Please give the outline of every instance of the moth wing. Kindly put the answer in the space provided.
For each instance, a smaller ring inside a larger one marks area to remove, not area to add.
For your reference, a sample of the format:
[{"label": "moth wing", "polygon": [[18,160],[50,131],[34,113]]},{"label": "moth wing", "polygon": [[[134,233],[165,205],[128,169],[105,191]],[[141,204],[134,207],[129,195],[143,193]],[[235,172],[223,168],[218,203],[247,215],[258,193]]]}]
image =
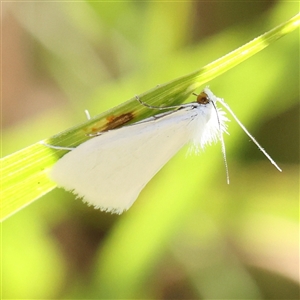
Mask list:
[{"label": "moth wing", "polygon": [[193,137],[194,129],[192,123],[197,116],[197,110],[187,107],[165,116],[145,122],[138,123],[110,131],[104,133],[87,141],[65,155],[56,163],[50,173],[50,177],[62,187],[83,198],[85,202],[102,210],[114,213],[121,213],[129,208],[137,198],[140,192],[148,182],[180,148],[184,145]]}]

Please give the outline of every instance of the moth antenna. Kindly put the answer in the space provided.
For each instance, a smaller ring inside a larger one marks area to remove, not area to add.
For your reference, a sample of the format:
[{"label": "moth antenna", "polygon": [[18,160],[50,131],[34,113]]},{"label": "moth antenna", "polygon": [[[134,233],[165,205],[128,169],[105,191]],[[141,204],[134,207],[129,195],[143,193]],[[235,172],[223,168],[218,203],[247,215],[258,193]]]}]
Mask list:
[{"label": "moth antenna", "polygon": [[238,124],[248,136],[256,145],[259,149],[268,159],[281,173],[282,171],[282,170],[265,150],[250,133],[237,117],[226,102],[225,103],[223,99],[219,99],[219,101],[229,112],[233,117]]},{"label": "moth antenna", "polygon": [[172,109],[172,108],[177,109],[182,107],[182,105],[168,106],[165,107],[155,106],[150,105],[143,101],[142,101],[138,95],[135,95],[136,100],[142,105],[151,109],[163,110]]}]

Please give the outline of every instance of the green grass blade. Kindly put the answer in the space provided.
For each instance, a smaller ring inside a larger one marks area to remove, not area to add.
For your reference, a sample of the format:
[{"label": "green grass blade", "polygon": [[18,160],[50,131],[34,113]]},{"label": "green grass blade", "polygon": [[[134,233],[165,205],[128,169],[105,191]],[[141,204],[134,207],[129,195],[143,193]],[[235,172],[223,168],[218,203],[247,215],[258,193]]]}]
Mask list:
[{"label": "green grass blade", "polygon": [[[40,143],[37,143],[1,159],[1,222],[5,219],[16,212],[50,191],[57,186],[47,176],[47,172],[56,161],[66,153],[66,151],[51,149]],[[184,102],[191,94],[194,90],[220,75],[259,52],[278,39],[298,28],[300,24],[300,17],[299,14],[286,22],[278,26],[241,47],[220,58],[197,71],[157,87],[140,95],[142,101],[154,105],[163,105],[168,106]],[[74,147],[88,139],[87,133],[103,130],[109,126],[115,126],[124,124],[125,122],[134,122],[151,115],[155,114],[156,110],[150,110],[138,103],[134,97],[128,101],[79,125],[76,126],[43,141],[46,143],[59,146]],[[117,120],[123,121],[119,124]]]}]

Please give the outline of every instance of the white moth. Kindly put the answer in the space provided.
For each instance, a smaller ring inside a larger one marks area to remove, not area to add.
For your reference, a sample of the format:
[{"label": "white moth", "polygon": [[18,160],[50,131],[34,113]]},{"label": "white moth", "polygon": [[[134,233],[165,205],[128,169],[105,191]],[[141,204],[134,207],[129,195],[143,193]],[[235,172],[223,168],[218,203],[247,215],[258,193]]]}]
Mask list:
[{"label": "white moth", "polygon": [[[226,103],[211,92],[208,87],[198,96],[196,102],[176,106],[174,110],[159,114],[136,123],[116,129],[101,132],[96,136],[75,148],[58,160],[50,172],[50,178],[66,190],[71,191],[90,205],[103,211],[120,214],[124,211],[128,210],[139,195],[141,191],[151,179],[186,143],[192,143],[196,151],[203,149],[205,145],[221,140],[222,148],[227,172],[227,167],[223,134],[226,130],[226,123],[227,119],[224,111],[216,107],[217,102],[221,103],[232,115],[247,134],[274,165],[281,171],[272,159],[250,134],[233,113]],[[69,148],[58,147],[47,145],[53,148],[64,149]],[[226,179],[229,183],[228,171]]]}]

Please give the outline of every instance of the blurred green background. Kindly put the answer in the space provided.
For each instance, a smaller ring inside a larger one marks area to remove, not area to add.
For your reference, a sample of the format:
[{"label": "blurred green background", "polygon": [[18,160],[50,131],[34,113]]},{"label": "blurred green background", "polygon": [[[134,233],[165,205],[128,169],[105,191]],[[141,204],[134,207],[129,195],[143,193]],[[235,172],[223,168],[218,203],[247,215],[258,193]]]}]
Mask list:
[{"label": "blurred green background", "polygon": [[[233,121],[229,125],[230,136],[225,136],[231,184],[227,186],[224,164],[219,144],[208,147],[201,155],[186,156],[187,147],[178,153],[147,186],[131,209],[120,216],[106,214],[89,207],[61,189],[55,190],[2,223],[2,299],[299,299],[299,32],[293,32],[237,67],[208,83],[217,96],[224,98],[245,125],[284,171],[279,173]],[[2,156],[6,155],[59,132],[84,120],[84,109],[95,115],[155,86],[196,70],[294,16],[299,10],[299,3],[281,1],[233,2],[2,2]]]}]

